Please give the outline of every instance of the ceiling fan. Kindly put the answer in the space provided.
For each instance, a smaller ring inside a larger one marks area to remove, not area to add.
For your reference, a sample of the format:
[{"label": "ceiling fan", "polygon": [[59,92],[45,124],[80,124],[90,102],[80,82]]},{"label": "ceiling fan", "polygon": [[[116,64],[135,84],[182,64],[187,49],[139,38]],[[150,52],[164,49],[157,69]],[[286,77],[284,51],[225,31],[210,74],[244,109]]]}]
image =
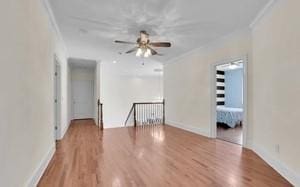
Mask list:
[{"label": "ceiling fan", "polygon": [[124,53],[128,54],[136,51],[136,56],[139,57],[148,57],[152,55],[162,55],[157,52],[157,51],[152,48],[155,47],[171,47],[171,43],[169,42],[150,42],[149,38],[149,34],[146,31],[142,30],[141,32],[140,30],[140,35],[136,42],[129,42],[125,41],[115,40],[115,43],[128,44],[136,45],[134,48]]}]

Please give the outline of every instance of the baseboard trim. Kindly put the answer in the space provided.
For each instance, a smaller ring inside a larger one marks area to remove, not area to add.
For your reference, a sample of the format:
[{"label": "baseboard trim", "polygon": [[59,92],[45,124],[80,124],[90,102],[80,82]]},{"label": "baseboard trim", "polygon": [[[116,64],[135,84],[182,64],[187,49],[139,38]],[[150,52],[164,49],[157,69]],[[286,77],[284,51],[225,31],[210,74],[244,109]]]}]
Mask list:
[{"label": "baseboard trim", "polygon": [[38,183],[46,169],[52,158],[55,152],[55,144],[52,144],[52,145],[47,153],[40,162],[38,166],[34,171],[33,174],[28,181],[26,186],[29,187],[35,187],[39,184]]},{"label": "baseboard trim", "polygon": [[166,123],[168,125],[178,128],[191,132],[207,137],[210,137],[210,133],[206,131],[203,130],[203,129],[195,127],[188,125],[184,125],[181,123],[176,122],[167,120]]},{"label": "baseboard trim", "polygon": [[[246,148],[251,149],[257,154],[274,169],[292,184],[296,187],[300,186],[300,177],[296,172],[291,169],[285,164],[277,159],[276,159],[268,152],[260,146],[257,145],[252,142],[252,140],[248,140]],[[182,123],[175,122],[167,120],[166,123],[167,124],[174,127],[198,134],[203,136],[210,137],[210,133],[205,131],[202,129],[196,127],[192,127],[187,125],[183,125]]]},{"label": "baseboard trim", "polygon": [[285,164],[279,160],[273,157],[270,153],[260,146],[256,144],[252,144],[252,150],[256,153],[266,162],[274,169],[279,173],[291,183],[295,186],[297,187],[298,186],[300,187],[300,177],[296,172],[291,169]]},{"label": "baseboard trim", "polygon": [[67,131],[69,127],[72,122],[73,121],[70,121],[67,126],[63,129],[61,131],[60,136],[58,140],[62,140]]}]

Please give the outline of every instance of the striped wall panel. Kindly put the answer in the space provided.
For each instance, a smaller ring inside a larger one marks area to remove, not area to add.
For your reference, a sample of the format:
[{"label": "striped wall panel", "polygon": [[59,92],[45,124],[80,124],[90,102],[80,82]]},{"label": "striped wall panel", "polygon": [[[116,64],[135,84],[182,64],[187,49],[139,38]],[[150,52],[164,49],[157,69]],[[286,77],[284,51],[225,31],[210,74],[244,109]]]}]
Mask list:
[{"label": "striped wall panel", "polygon": [[225,105],[225,72],[223,71],[217,70],[216,75],[216,95],[217,93],[216,98],[216,102],[218,106],[223,105]]}]

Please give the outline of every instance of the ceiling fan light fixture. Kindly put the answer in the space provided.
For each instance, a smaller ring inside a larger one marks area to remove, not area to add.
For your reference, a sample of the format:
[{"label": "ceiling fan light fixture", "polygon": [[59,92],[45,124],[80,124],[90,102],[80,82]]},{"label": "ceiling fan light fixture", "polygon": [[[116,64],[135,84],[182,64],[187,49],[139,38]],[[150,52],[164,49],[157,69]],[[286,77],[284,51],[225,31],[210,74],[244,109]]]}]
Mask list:
[{"label": "ceiling fan light fixture", "polygon": [[141,56],[143,52],[141,48],[140,47],[137,51],[136,56],[139,57]]},{"label": "ceiling fan light fixture", "polygon": [[[136,54],[134,54],[138,57],[145,57],[145,58],[156,55],[162,56],[155,50],[156,47],[171,47],[171,43],[169,42],[150,42],[149,38],[149,34],[144,30],[142,30],[141,32],[140,30],[140,35],[136,41],[137,42],[131,42],[125,41],[115,40],[115,43],[126,44],[132,44],[136,46],[132,49],[126,52],[126,54],[132,53],[136,51]],[[154,47],[154,50],[153,48]]]},{"label": "ceiling fan light fixture", "polygon": [[239,67],[237,63],[230,63],[229,68],[231,70],[237,69]]},{"label": "ceiling fan light fixture", "polygon": [[151,54],[151,50],[149,49],[148,48],[144,54],[144,58],[145,56],[146,58],[150,56]]}]

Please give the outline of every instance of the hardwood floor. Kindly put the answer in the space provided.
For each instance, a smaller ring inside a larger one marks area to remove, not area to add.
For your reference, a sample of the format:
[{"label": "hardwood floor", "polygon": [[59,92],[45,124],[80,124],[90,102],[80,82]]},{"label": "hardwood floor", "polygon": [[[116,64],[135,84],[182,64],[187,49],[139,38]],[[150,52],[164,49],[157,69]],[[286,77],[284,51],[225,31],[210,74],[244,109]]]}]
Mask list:
[{"label": "hardwood floor", "polygon": [[268,186],[272,187],[287,186],[292,186],[287,181],[250,150],[244,149],[237,145],[218,140],[206,138],[192,133],[168,126],[147,127],[106,129],[102,132],[94,125],[92,121],[84,121],[80,120],[73,123],[62,141],[58,143],[57,150],[42,178],[38,186],[41,187],[66,187],[121,186],[185,186],[189,187],[198,186],[250,186],[259,187]]},{"label": "hardwood floor", "polygon": [[237,126],[234,128],[225,128],[218,126],[217,129],[217,138],[222,140],[237,144],[242,145],[243,132],[242,126]]}]

